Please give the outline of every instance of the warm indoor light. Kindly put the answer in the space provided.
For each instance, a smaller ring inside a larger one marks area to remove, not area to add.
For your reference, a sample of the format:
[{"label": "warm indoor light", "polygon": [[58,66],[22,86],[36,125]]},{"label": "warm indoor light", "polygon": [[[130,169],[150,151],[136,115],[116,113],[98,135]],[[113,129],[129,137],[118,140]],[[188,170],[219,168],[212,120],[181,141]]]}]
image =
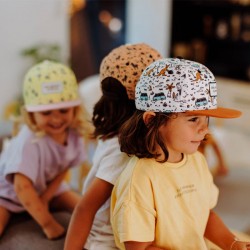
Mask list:
[{"label": "warm indoor light", "polygon": [[236,3],[242,5],[246,5],[244,6],[250,5],[250,0],[230,0],[233,2],[231,3]]},{"label": "warm indoor light", "polygon": [[72,15],[77,12],[79,11],[83,8],[84,8],[86,4],[86,0],[71,0],[70,3],[70,7],[69,11],[70,15]]}]

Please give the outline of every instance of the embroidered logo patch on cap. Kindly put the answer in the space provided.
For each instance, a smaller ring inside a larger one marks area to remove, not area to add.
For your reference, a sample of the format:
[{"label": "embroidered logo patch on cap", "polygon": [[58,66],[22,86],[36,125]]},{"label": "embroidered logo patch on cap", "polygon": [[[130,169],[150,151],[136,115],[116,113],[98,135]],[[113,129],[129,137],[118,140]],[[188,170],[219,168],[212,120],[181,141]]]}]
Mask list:
[{"label": "embroidered logo patch on cap", "polygon": [[60,93],[63,91],[63,83],[61,82],[43,82],[45,83],[41,83],[42,93],[45,94]]}]

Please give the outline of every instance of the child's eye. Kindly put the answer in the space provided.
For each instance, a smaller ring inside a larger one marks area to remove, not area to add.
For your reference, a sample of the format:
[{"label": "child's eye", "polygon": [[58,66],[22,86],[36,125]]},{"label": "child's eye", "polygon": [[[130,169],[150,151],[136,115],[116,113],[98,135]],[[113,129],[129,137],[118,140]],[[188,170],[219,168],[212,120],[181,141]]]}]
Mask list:
[{"label": "child's eye", "polygon": [[196,122],[198,119],[198,117],[191,117],[193,118],[189,119],[189,121],[194,122]]},{"label": "child's eye", "polygon": [[59,109],[60,113],[65,114],[70,110],[68,109],[60,109],[60,111]]}]

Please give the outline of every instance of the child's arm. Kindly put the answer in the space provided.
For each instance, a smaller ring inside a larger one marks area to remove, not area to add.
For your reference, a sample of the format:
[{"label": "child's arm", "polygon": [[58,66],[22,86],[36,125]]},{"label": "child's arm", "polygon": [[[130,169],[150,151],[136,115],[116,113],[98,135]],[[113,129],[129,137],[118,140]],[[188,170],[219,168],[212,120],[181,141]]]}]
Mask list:
[{"label": "child's arm", "polygon": [[42,201],[47,207],[48,205],[48,204],[61,183],[64,179],[66,175],[68,170],[64,170],[64,171],[55,177],[48,185],[46,189],[42,195],[40,197]]},{"label": "child's arm", "polygon": [[241,250],[246,249],[246,246],[250,244],[249,242],[235,241],[235,237],[231,231],[230,233],[230,231],[215,212],[211,211],[210,212],[204,236],[211,241],[223,249],[228,250]]},{"label": "child's arm", "polygon": [[[92,225],[95,215],[98,210],[105,202],[111,195],[112,189],[113,189],[113,185],[105,181],[98,178],[95,178],[92,182],[88,189],[75,209],[72,215],[68,230],[66,237],[65,243],[64,250],[74,249],[75,250],[82,250],[91,229]],[[81,234],[78,233],[81,232]]]},{"label": "child's arm", "polygon": [[153,242],[143,242],[127,241],[129,242],[125,242],[125,246],[126,250],[167,250],[162,248],[161,248],[154,246],[153,247]]},{"label": "child's arm", "polygon": [[20,201],[29,214],[33,217],[38,224],[42,227],[43,231],[49,240],[50,239],[54,239],[59,237],[63,235],[65,230],[53,217],[38,195],[38,194],[34,188],[32,183],[31,180],[22,174],[18,173],[14,175],[14,187],[17,195]]}]

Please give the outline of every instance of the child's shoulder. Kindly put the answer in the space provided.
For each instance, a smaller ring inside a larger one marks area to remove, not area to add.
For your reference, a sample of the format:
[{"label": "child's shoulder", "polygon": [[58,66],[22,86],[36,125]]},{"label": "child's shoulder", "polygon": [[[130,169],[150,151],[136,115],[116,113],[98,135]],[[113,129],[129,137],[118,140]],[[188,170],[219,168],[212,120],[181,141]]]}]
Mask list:
[{"label": "child's shoulder", "polygon": [[191,164],[196,166],[200,168],[204,168],[202,167],[207,166],[207,161],[205,157],[201,152],[198,151],[193,154],[187,156],[188,160],[187,159],[187,164]]},{"label": "child's shoulder", "polygon": [[188,156],[194,158],[195,159],[204,161],[205,160],[205,156],[203,155],[204,154],[199,151],[196,151],[196,152]]},{"label": "child's shoulder", "polygon": [[32,130],[31,131],[27,125],[23,125],[20,129],[20,130],[16,136],[11,139],[10,143],[15,143],[20,142],[24,143],[28,141],[33,141],[36,137],[35,133]]},{"label": "child's shoulder", "polygon": [[28,152],[32,154],[30,150],[31,150],[35,151],[36,149],[32,143],[35,137],[34,133],[30,130],[27,126],[23,125],[19,132],[16,136],[11,139],[7,146],[4,150],[1,155],[1,162],[0,164],[5,163],[16,161],[20,159],[22,154],[24,154],[24,152]]},{"label": "child's shoulder", "polygon": [[96,151],[100,153],[97,154],[106,155],[114,155],[121,154],[120,147],[118,140],[118,137],[112,137],[114,138],[109,138],[104,140],[99,138],[97,141]]},{"label": "child's shoulder", "polygon": [[148,177],[152,176],[158,165],[158,163],[154,160],[156,159],[140,158],[139,158],[135,156],[132,157],[131,157],[128,164],[126,168],[129,169],[130,167],[130,171],[134,173],[132,173],[133,176],[137,176],[138,175],[139,177],[146,176],[144,177],[148,176]]},{"label": "child's shoulder", "polygon": [[103,140],[103,139],[98,138],[98,143],[100,144],[111,145],[115,144],[119,144],[118,137],[119,136],[114,136],[114,137]]}]

